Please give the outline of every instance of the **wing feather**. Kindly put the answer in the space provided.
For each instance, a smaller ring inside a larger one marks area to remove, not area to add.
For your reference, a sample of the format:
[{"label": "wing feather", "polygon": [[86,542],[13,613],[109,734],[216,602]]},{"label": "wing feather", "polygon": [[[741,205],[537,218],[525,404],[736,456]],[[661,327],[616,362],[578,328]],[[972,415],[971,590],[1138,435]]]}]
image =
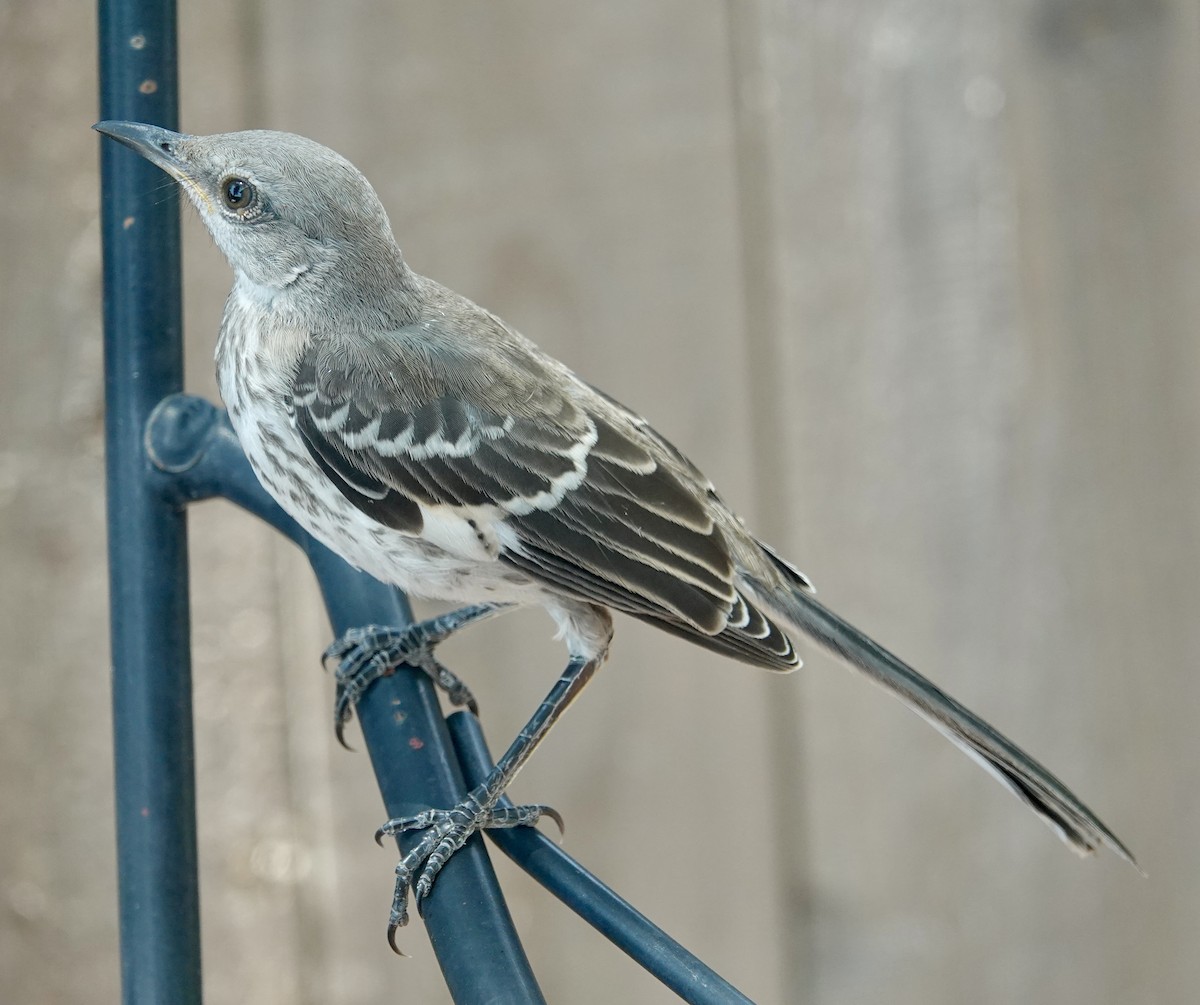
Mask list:
[{"label": "wing feather", "polygon": [[607,399],[592,396],[582,384],[552,396],[541,386],[536,415],[516,409],[506,413],[468,396],[467,384],[446,379],[441,387],[424,376],[425,397],[402,392],[405,359],[396,358],[391,369],[339,359],[313,348],[297,369],[291,404],[298,430],[315,461],[354,505],[382,523],[406,533],[421,533],[424,510],[470,508],[472,520],[487,511],[510,529],[499,560],[568,596],[618,609],[736,658],[780,670],[798,664],[789,639],[737,589],[737,571],[726,537],[712,511],[708,485],[694,468],[640,421]]}]

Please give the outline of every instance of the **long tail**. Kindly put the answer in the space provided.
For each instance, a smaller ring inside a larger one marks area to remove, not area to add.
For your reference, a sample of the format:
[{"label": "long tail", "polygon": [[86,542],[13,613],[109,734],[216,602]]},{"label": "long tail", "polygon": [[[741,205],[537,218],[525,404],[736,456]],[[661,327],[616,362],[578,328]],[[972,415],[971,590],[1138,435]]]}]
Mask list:
[{"label": "long tail", "polygon": [[1077,854],[1088,855],[1104,844],[1137,868],[1133,854],[1086,805],[1050,772],[988,724],[891,653],[800,589],[787,591],[754,582],[756,595],[778,616],[869,676],[930,722],[1032,808]]}]

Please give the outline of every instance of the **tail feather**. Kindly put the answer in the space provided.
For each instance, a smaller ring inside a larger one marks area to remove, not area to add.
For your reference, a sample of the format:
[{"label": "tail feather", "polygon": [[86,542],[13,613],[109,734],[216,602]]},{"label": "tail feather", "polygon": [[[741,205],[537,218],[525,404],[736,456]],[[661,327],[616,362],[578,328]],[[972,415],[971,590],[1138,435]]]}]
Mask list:
[{"label": "tail feather", "polygon": [[750,584],[759,600],[782,620],[813,639],[884,687],[932,724],[1032,808],[1079,855],[1089,855],[1104,845],[1137,868],[1132,852],[1059,779],[996,730],[866,635],[822,605],[803,589],[775,589],[752,579]]}]

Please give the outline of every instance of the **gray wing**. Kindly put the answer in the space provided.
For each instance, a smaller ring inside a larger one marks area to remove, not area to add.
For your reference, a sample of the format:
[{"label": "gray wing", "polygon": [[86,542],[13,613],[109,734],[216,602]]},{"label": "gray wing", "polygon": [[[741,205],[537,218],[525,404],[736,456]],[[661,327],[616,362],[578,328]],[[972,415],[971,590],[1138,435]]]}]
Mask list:
[{"label": "gray wing", "polygon": [[472,519],[499,521],[511,530],[498,558],[564,595],[620,610],[745,661],[775,669],[790,669],[799,663],[787,636],[736,588],[736,569],[725,536],[713,515],[706,485],[691,466],[679,463],[612,401],[589,394],[546,393],[557,374],[545,373],[536,409],[529,408],[527,395],[507,408],[505,392],[487,394],[447,375],[435,380],[422,371],[419,395],[399,384],[400,359],[391,368],[338,359],[314,349],[300,363],[293,384],[292,407],[296,426],[316,463],[354,505],[376,520],[405,533],[420,534],[426,512],[441,506],[469,511]]}]

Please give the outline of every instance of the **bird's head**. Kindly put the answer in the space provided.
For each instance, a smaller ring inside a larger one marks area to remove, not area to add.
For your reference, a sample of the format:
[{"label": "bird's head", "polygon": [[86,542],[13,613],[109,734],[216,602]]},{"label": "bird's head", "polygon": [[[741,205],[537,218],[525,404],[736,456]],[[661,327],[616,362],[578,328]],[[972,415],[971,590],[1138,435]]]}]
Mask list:
[{"label": "bird's head", "polygon": [[96,130],[129,147],[179,181],[247,293],[270,305],[302,313],[325,312],[358,304],[383,310],[406,286],[408,275],[382,205],[369,181],[344,157],[315,141],[289,133],[260,130],[196,136],[137,122],[107,121],[95,125]]}]

